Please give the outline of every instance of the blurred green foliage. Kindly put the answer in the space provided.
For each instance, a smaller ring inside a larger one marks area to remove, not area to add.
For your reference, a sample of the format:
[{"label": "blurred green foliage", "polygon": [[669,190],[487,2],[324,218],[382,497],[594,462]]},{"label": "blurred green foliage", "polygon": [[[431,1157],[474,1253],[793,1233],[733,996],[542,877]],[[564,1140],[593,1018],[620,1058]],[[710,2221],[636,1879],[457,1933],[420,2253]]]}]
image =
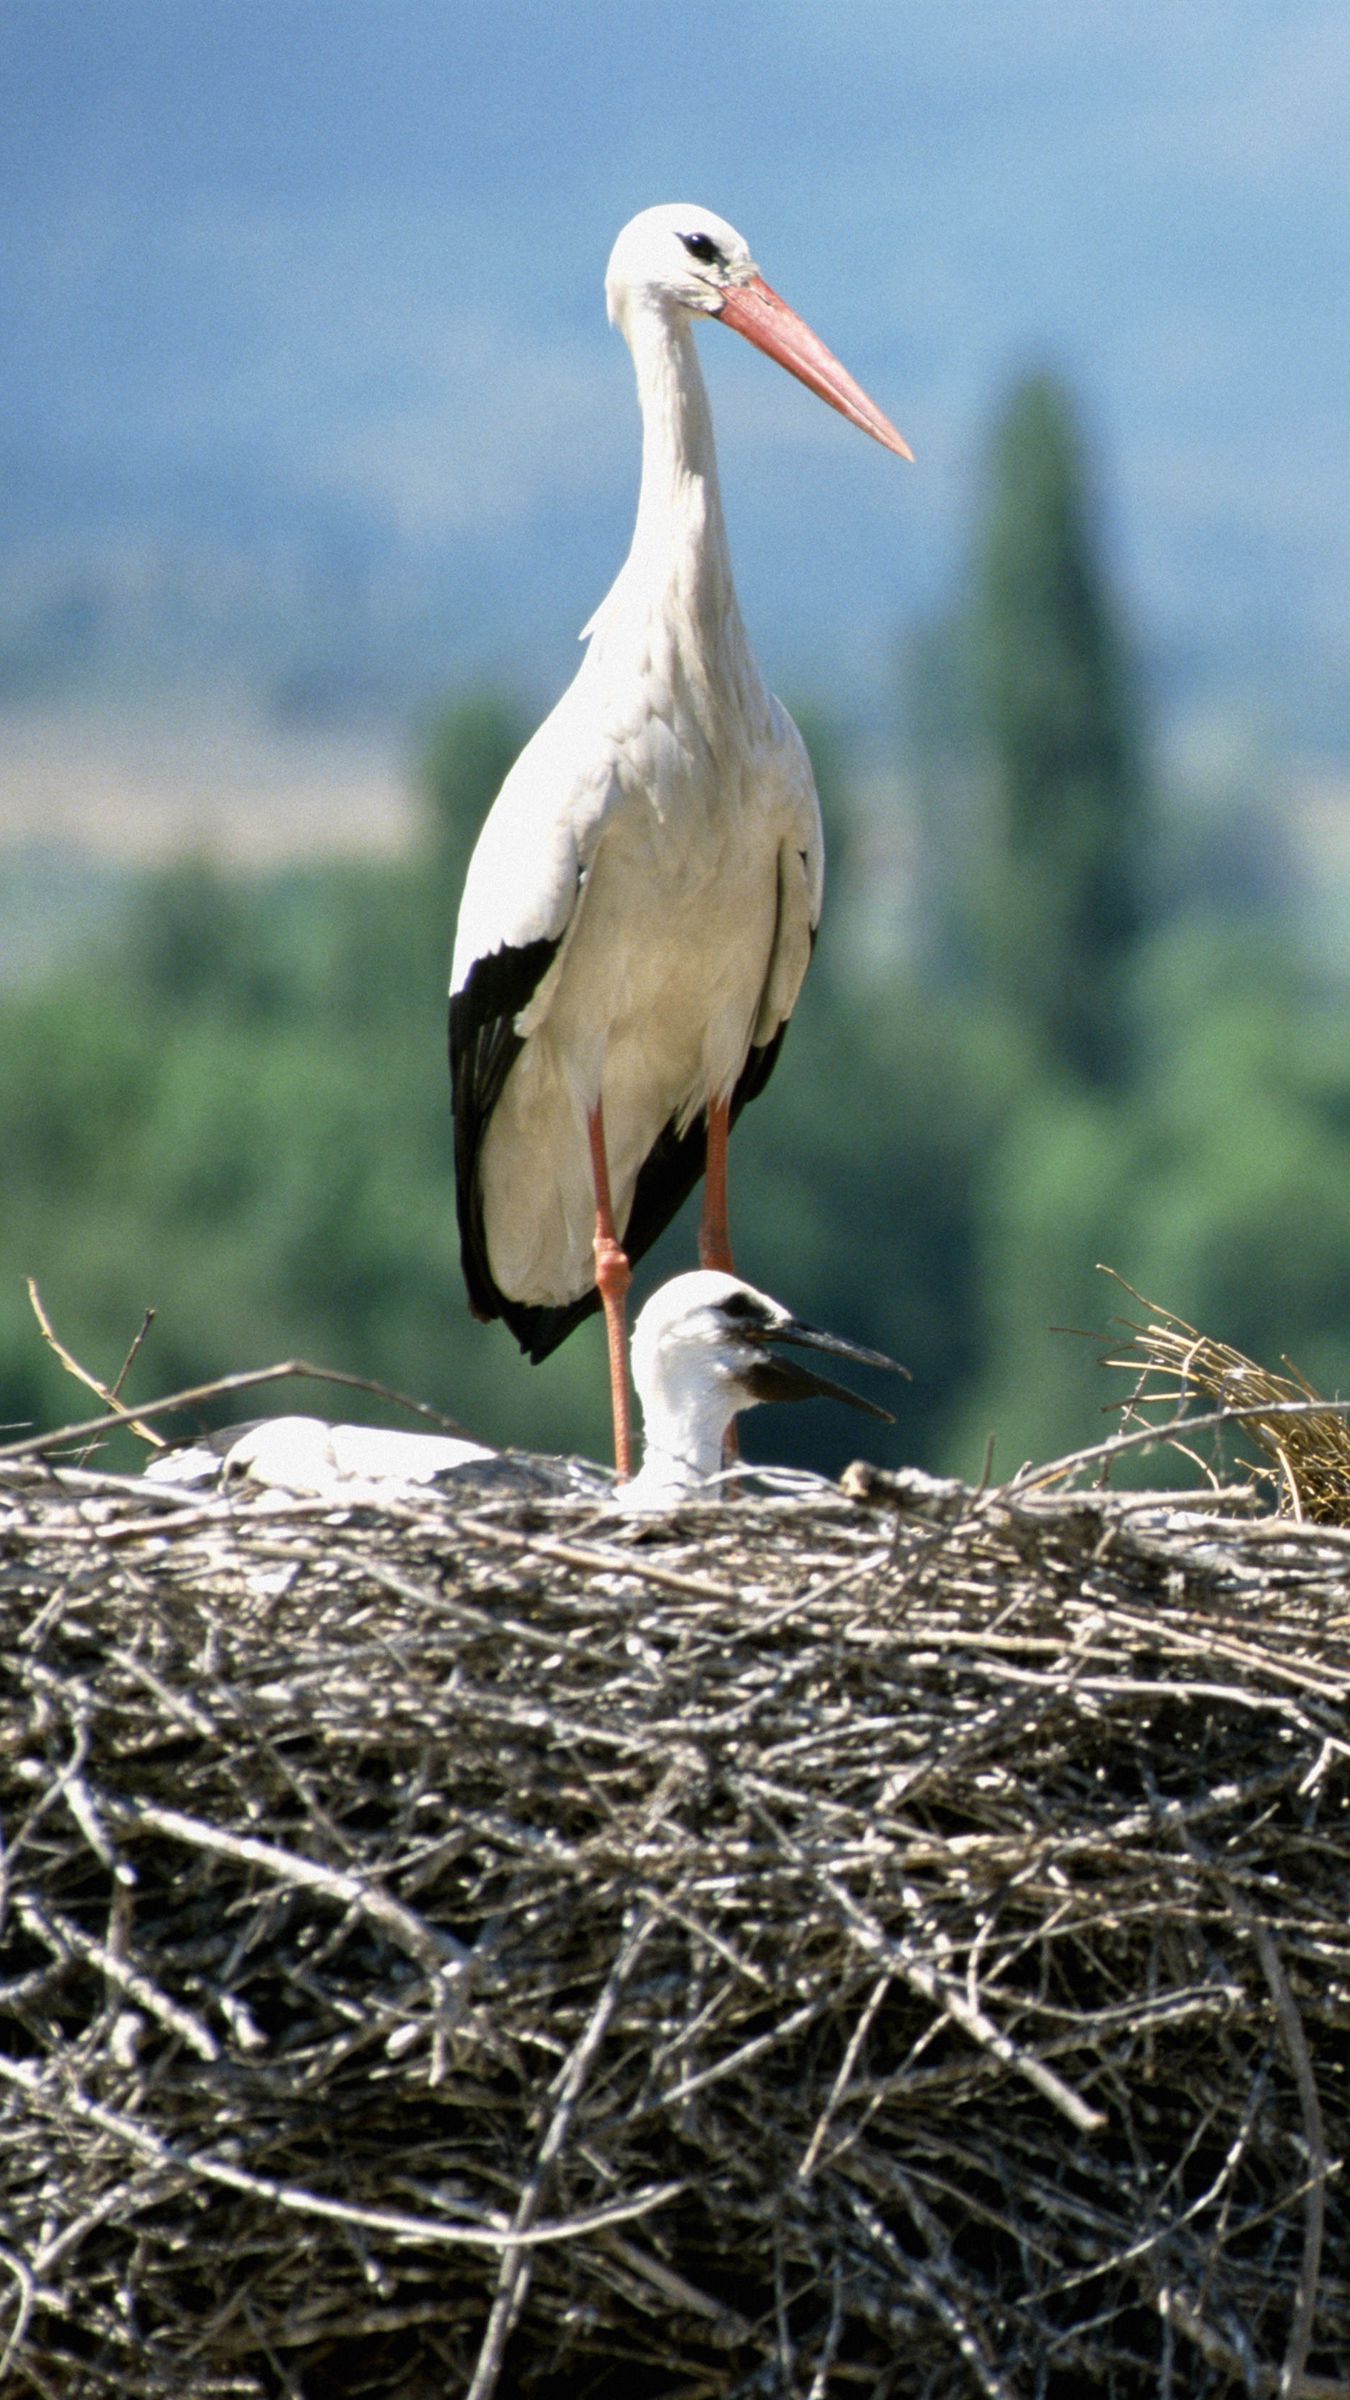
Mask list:
[{"label": "blurred green foliage", "polygon": [[[733,1143],[732,1227],[742,1271],[820,1322],[885,1348],[912,1368],[893,1435],[827,1408],[762,1413],[745,1427],[748,1452],[836,1468],[856,1450],[979,1474],[992,1441],[995,1472],[1098,1440],[1124,1384],[1096,1364],[1127,1298],[1094,1271],[1105,1260],[1155,1299],[1272,1363],[1286,1352],[1328,1389],[1345,1380],[1350,1249],[1350,1056],[1331,999],[1311,985],[1280,922],[1163,906],[1152,871],[1163,804],[1145,793],[1123,640],[1112,620],[1071,411],[1063,391],[1039,378],[1014,393],[995,442],[966,606],[922,641],[923,708],[915,713],[918,855],[856,794],[849,750],[825,713],[800,707],[826,814],[831,886],[818,954],[777,1072]],[[454,913],[475,832],[527,728],[500,694],[470,693],[449,707],[425,755],[425,825],[417,854],[397,864],[319,865],[244,881],[191,862],[150,878],[102,949],[0,1000],[0,1418],[58,1425],[95,1411],[37,1334],[22,1279],[35,1274],[59,1334],[89,1369],[113,1377],[148,1304],[159,1314],[131,1382],[139,1398],[294,1355],[376,1377],[498,1440],[607,1455],[607,1403],[598,1328],[588,1325],[540,1369],[527,1366],[502,1328],[471,1323],[461,1292],[453,1217],[444,991]],[[689,1212],[639,1271],[637,1297],[696,1257]],[[305,1390],[292,1404],[387,1417],[377,1402]]]}]

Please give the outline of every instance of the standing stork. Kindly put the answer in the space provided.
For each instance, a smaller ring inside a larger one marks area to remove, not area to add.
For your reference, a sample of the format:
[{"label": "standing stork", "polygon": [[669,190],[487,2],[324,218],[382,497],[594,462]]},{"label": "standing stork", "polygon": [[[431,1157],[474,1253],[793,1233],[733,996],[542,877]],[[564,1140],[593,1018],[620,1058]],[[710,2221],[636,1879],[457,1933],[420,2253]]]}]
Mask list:
[{"label": "standing stork", "polygon": [[768,1079],[808,964],[823,892],[823,840],[811,769],[797,728],[761,680],[739,616],[721,507],[710,412],[692,333],[698,318],[720,318],[890,450],[911,456],[901,436],[808,327],[762,279],[742,237],[721,218],[691,205],[646,209],[621,232],[609,261],[606,303],[633,356],[644,432],[640,493],[632,547],[616,582],[585,630],[590,642],[580,672],[510,771],[473,851],[460,910],[451,979],[450,1032],[458,1208],[464,1275],[475,1314],[503,1318],[532,1360],[545,1358],[597,1304],[606,1312],[618,1477],[632,1473],[624,1307],[632,1262],[656,1239],[707,1166],[699,1254],[704,1268],[733,1269],[725,1197],[729,1125]]}]

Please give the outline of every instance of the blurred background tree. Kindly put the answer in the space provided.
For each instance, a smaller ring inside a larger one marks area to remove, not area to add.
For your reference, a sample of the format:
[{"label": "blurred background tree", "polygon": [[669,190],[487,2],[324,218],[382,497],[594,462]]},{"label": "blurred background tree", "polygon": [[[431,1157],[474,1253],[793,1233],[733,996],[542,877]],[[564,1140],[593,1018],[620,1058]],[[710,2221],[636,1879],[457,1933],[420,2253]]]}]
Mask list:
[{"label": "blurred background tree", "polygon": [[1039,373],[1016,385],[997,423],[970,609],[969,674],[985,808],[975,900],[980,955],[992,998],[1023,1025],[1049,1065],[1090,1084],[1120,1084],[1131,1065],[1132,954],[1144,929],[1151,839],[1133,723],[1136,707],[1101,563],[1079,436],[1069,395],[1055,378]]},{"label": "blurred background tree", "polygon": [[[1112,1388],[1096,1364],[1108,1318],[1129,1303],[1094,1273],[1100,1259],[1210,1332],[1331,1382],[1344,1370],[1343,1290],[1350,1247],[1350,1069],[1336,995],[1303,962],[1274,888],[1211,898],[1181,878],[1162,912],[1157,861],[1184,848],[1145,776],[1142,718],[1069,394],[1051,378],[1023,380],[999,410],[966,591],[956,612],[913,645],[907,746],[895,741],[880,804],[839,724],[818,703],[798,703],[826,814],[829,886],[819,950],[774,1080],[737,1129],[732,1228],[742,1271],[819,1321],[888,1349],[914,1371],[891,1436],[822,1407],[749,1419],[748,1452],[837,1468],[856,1449],[979,1475],[991,1441],[996,1472],[1097,1439]],[[528,726],[510,697],[484,688],[454,698],[423,749],[421,833],[404,858],[240,877],[191,861],[149,876],[95,949],[0,996],[0,1160],[6,1272],[0,1287],[0,1414],[12,1424],[68,1422],[88,1405],[37,1336],[21,1278],[35,1273],[61,1335],[91,1369],[113,1376],[148,1303],[159,1317],[133,1381],[140,1396],[295,1354],[382,1378],[495,1439],[606,1455],[607,1408],[598,1332],[587,1326],[541,1369],[527,1366],[502,1328],[473,1325],[462,1297],[454,1229],[444,1023],[449,946],[469,848]],[[696,1254],[687,1215],[639,1272],[637,1298]],[[919,795],[912,821],[897,815],[898,760]],[[366,1406],[307,1392],[304,1406]]]}]

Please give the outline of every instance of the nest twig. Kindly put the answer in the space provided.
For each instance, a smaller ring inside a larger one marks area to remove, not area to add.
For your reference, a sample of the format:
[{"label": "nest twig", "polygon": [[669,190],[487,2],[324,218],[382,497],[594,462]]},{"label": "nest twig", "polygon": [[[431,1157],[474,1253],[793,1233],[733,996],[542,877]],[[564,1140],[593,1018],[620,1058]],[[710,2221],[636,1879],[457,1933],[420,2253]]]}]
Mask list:
[{"label": "nest twig", "polygon": [[771,2400],[938,2400],[1350,2393],[1350,1849],[1350,1546],[1336,1530],[1254,1516],[1245,1495],[988,1490],[871,1473],[635,1526],[584,1501],[427,1490],[355,1510],[269,1493],[196,1494],[36,1463],[0,1485],[0,1943],[0,2391],[63,2400],[446,2400]]}]

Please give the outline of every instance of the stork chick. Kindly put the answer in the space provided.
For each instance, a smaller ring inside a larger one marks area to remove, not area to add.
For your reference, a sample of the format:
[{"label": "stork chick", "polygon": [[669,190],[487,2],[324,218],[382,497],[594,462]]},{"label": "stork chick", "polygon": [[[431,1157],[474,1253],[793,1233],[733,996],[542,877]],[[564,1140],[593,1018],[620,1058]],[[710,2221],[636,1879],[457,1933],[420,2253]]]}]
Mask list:
[{"label": "stork chick", "polygon": [[620,1486],[619,1499],[627,1509],[671,1507],[709,1484],[723,1466],[723,1437],[740,1410],[761,1403],[832,1397],[890,1424],[893,1413],[782,1353],[784,1345],[805,1347],[904,1374],[888,1356],[823,1331],[797,1318],[775,1300],[728,1273],[704,1270],[679,1275],[660,1287],[640,1313],[632,1337],[632,1369],[642,1411],[645,1440],[644,1463],[638,1475]]}]

